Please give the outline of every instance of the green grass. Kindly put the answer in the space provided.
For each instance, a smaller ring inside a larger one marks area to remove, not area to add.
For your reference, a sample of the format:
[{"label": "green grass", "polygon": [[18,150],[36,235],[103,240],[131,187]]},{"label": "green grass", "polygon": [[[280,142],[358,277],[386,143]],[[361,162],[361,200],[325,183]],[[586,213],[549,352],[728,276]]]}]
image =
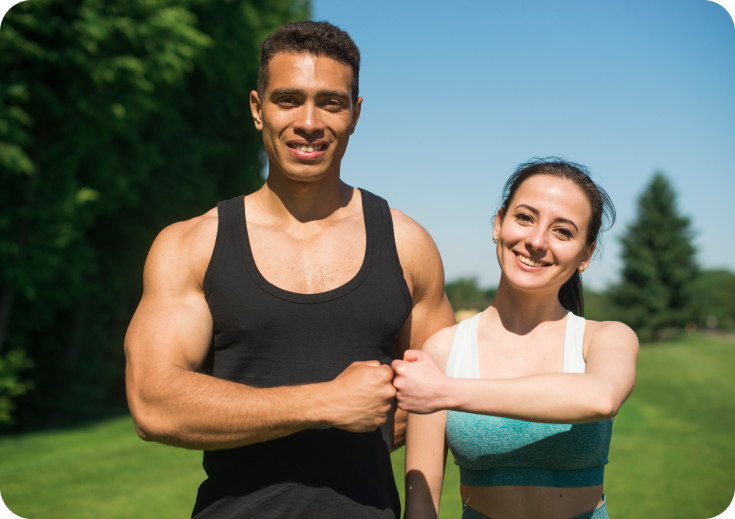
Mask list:
[{"label": "green grass", "polygon": [[[720,514],[732,502],[735,482],[735,345],[694,335],[675,342],[641,349],[636,390],[616,418],[605,487],[612,519],[706,519]],[[30,519],[101,518],[181,518],[190,516],[198,485],[204,478],[200,453],[143,442],[137,438],[130,418],[120,418],[84,428],[45,432],[0,438],[0,492],[7,506],[19,516]],[[442,519],[460,518],[461,510],[458,470],[449,459],[442,501]],[[393,454],[394,468],[402,497],[403,448]]]}]

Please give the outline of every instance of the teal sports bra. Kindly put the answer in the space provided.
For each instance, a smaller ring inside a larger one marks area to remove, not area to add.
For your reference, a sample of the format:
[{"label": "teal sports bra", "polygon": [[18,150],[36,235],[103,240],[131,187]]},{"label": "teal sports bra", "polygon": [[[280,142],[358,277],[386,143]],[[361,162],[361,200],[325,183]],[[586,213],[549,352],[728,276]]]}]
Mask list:
[{"label": "teal sports bra", "polygon": [[[456,463],[460,468],[460,480],[463,484],[476,486],[523,485],[563,487],[580,487],[603,484],[604,467],[607,463],[613,419],[582,424],[549,424],[460,412],[448,411],[446,421],[446,438]],[[452,378],[480,379],[477,351],[477,329],[478,315],[460,323],[455,334],[445,373]],[[583,339],[585,320],[568,311],[565,331],[563,373],[584,373],[586,366],[583,355]]]}]

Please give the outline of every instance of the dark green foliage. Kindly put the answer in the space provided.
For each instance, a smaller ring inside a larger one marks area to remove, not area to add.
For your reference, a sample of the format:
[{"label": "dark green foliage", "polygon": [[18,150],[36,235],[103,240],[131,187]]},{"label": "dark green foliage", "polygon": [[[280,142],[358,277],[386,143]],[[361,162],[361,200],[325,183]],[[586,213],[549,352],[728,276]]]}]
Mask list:
[{"label": "dark green foliage", "polygon": [[700,326],[706,326],[708,317],[716,317],[717,327],[728,330],[735,330],[735,274],[726,270],[710,270],[702,272],[692,285],[692,293],[694,312],[691,319]]},{"label": "dark green foliage", "polygon": [[0,355],[23,347],[35,365],[20,374],[35,383],[36,389],[19,398],[16,416],[20,428],[32,428],[94,417],[124,406],[122,336],[141,294],[143,261],[154,236],[167,224],[204,213],[220,200],[255,190],[264,182],[260,176],[262,139],[252,124],[247,97],[256,84],[259,41],[284,22],[307,18],[309,4],[303,0],[177,0],[83,1],[35,0],[17,5],[4,18],[0,32],[0,332]]},{"label": "dark green foliage", "polygon": [[616,308],[617,319],[626,323],[638,332],[660,338],[663,329],[669,327],[682,328],[692,315],[692,281],[698,274],[689,219],[680,215],[676,206],[676,196],[672,186],[663,174],[657,172],[639,199],[637,219],[629,225],[621,238],[623,266],[620,283],[610,291],[611,299]]},{"label": "dark green foliage", "polygon": [[615,310],[612,306],[609,296],[603,292],[596,292],[585,288],[584,295],[585,318],[590,320],[599,321],[607,321],[615,319]]},{"label": "dark green foliage", "polygon": [[469,278],[463,278],[450,282],[445,285],[445,292],[455,312],[462,309],[471,310],[483,310],[491,304],[497,291],[495,288],[482,289],[478,287],[477,278],[471,277]]}]

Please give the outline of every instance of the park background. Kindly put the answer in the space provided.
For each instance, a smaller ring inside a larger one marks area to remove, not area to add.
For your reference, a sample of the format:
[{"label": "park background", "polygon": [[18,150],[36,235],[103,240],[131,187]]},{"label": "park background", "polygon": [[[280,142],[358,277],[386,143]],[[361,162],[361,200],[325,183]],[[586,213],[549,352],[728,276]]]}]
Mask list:
[{"label": "park background", "polygon": [[[499,275],[491,243],[490,220],[497,207],[503,183],[516,165],[532,157],[554,155],[586,164],[617,205],[618,222],[604,238],[604,252],[585,274],[588,317],[621,319],[632,325],[643,339],[636,390],[616,419],[606,486],[612,516],[696,519],[716,516],[730,503],[735,487],[735,345],[735,242],[731,228],[735,170],[730,154],[735,133],[735,27],[724,8],[704,0],[635,1],[401,2],[146,0],[65,3],[55,0],[30,0],[11,9],[0,28],[0,494],[21,517],[183,517],[189,513],[202,472],[199,453],[144,443],[136,437],[124,403],[122,336],[140,295],[142,264],[153,237],[167,224],[204,212],[219,200],[257,189],[265,175],[259,136],[252,127],[246,98],[255,81],[260,40],[288,20],[325,19],[348,31],[361,49],[363,114],[341,169],[346,182],[382,195],[430,231],[445,261],[448,294],[456,310],[478,311],[490,302]],[[459,517],[456,467],[449,462],[442,517]],[[397,478],[401,475],[402,450],[393,455]]]}]

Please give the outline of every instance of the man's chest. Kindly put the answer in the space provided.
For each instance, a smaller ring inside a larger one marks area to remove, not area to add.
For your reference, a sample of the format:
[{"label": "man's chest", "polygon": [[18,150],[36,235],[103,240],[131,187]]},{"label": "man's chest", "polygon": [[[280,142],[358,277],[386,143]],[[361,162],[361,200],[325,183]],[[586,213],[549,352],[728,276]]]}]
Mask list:
[{"label": "man's chest", "polygon": [[325,292],[342,286],[358,273],[364,261],[366,252],[366,236],[363,219],[353,218],[345,221],[315,229],[287,230],[248,224],[248,234],[255,264],[263,277],[270,283],[280,288],[291,292],[309,294]]}]

